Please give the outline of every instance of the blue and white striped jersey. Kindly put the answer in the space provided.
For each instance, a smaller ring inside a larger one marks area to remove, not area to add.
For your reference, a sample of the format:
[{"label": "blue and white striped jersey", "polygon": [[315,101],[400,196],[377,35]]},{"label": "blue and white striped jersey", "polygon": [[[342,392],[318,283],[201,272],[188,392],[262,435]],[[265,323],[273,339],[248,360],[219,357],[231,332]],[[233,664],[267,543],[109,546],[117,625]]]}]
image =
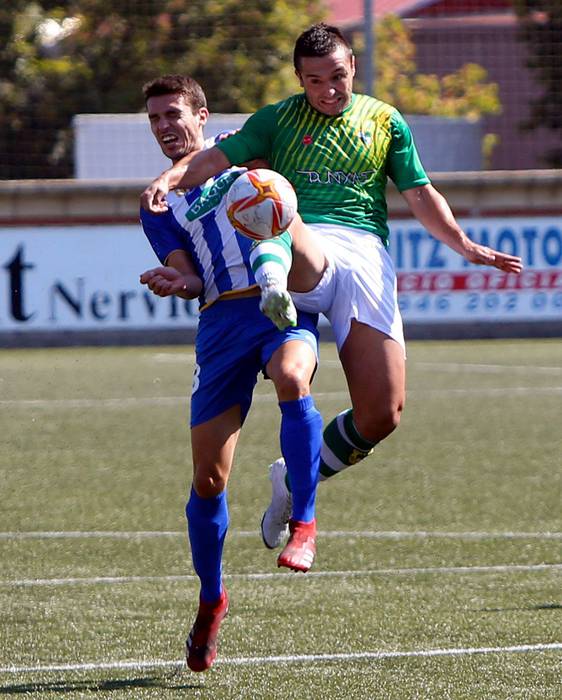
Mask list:
[{"label": "blue and white striped jersey", "polygon": [[210,179],[203,185],[189,191],[175,190],[167,195],[168,209],[166,213],[156,215],[141,209],[141,222],[144,231],[162,265],[173,250],[184,249],[189,254],[203,282],[203,291],[199,298],[200,309],[206,306],[221,296],[247,289],[256,285],[249,260],[249,252],[252,241],[238,234],[231,225],[226,214],[225,195],[230,185],[243,170],[239,168],[232,168]]}]

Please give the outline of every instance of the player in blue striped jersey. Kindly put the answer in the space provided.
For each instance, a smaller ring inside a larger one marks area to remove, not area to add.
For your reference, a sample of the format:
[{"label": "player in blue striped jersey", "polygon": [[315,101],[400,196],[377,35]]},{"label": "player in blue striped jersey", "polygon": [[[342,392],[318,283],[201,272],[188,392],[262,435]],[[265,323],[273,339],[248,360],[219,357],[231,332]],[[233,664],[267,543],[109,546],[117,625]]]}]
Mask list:
[{"label": "player in blue striped jersey", "polygon": [[[226,489],[239,433],[248,411],[259,372],[263,371],[274,383],[281,411],[280,444],[294,492],[290,539],[277,561],[279,565],[306,572],[313,561],[315,529],[314,507],[323,422],[310,394],[310,383],[317,364],[317,315],[300,312],[296,326],[280,332],[259,310],[260,291],[255,282],[249,259],[250,241],[237,234],[228,221],[223,196],[241,169],[230,169],[188,192],[176,190],[168,194],[166,213],[155,215],[142,209],[140,222],[162,266],[142,273],[140,280],[159,296],[177,295],[189,299],[199,297],[201,311],[196,340],[196,364],[191,399],[191,424],[193,480],[186,512],[194,568],[201,582],[199,612],[187,641],[187,664],[194,671],[205,671],[215,661],[218,627],[228,611],[228,597],[222,582],[222,549],[228,525]],[[208,116],[204,93],[196,82],[184,76],[163,76],[143,86],[152,131],[164,154],[174,162],[186,154],[205,147],[202,130]],[[321,269],[325,263],[323,257],[315,262]]]},{"label": "player in blue striped jersey", "polygon": [[170,209],[162,216],[154,216],[141,209],[141,222],[158,258],[164,262],[172,251],[178,249],[178,245],[188,253],[203,284],[203,288],[199,297],[201,310],[229,293],[248,290],[256,285],[249,261],[249,252],[252,242],[242,236],[236,235],[228,221],[221,197],[241,171],[237,167],[210,180],[206,187],[198,187],[188,192],[174,190],[168,198]]}]

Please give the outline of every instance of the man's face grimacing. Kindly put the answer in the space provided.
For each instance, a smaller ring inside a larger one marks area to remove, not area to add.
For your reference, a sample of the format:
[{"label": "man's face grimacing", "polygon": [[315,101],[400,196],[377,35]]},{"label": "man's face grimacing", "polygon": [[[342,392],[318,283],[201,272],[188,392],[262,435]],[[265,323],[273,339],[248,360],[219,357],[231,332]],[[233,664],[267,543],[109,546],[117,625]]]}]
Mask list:
[{"label": "man's face grimacing", "polygon": [[321,57],[300,57],[299,62],[299,68],[296,73],[309,103],[314,109],[328,116],[336,116],[340,114],[350,105],[352,97],[353,81],[355,73],[355,59],[343,46],[338,46],[332,53]]},{"label": "man's face grimacing", "polygon": [[207,109],[202,107],[194,113],[184,94],[168,94],[149,97],[146,105],[152,133],[155,137],[163,153],[174,162],[193,151],[202,149],[204,142],[203,127],[207,120],[209,114]]}]

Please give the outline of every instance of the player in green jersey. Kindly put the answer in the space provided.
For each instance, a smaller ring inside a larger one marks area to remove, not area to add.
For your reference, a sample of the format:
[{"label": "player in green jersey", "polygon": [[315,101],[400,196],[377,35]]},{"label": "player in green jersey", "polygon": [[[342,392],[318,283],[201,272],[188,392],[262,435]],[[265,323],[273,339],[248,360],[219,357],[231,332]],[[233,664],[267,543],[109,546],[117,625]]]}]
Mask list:
[{"label": "player in green jersey", "polygon": [[[353,406],[332,420],[325,429],[320,478],[330,477],[364,458],[398,426],[405,399],[405,358],[402,325],[397,302],[395,273],[386,249],[388,235],[385,187],[388,176],[394,181],[414,215],[433,236],[473,263],[493,266],[505,272],[520,272],[521,259],[472,242],[458,225],[445,199],[432,186],[420,162],[408,126],[395,108],[371,97],[352,93],[355,63],[351,48],[338,29],[319,23],[298,36],[294,53],[295,72],[305,92],[256,112],[234,137],[162,174],[142,195],[143,206],[155,212],[165,209],[164,195],[174,186],[192,187],[224,168],[259,156],[290,180],[298,193],[300,218],[289,228],[293,243],[294,262],[288,286],[301,292],[299,273],[311,251],[324,250],[328,266],[314,289],[306,294],[292,294],[300,309],[323,311],[332,323]],[[266,311],[286,302],[287,272],[274,256],[275,241],[265,241],[254,250],[254,269]],[[277,544],[283,529],[288,495],[281,463],[276,463],[272,477],[275,495],[263,519],[262,530],[265,543]]]},{"label": "player in green jersey", "polygon": [[378,235],[386,245],[388,239],[387,212],[385,189],[388,175],[401,191],[430,183],[414,147],[408,126],[398,111],[383,102],[364,95],[351,94],[349,106],[338,117],[325,117],[312,107],[305,94],[299,94],[275,105],[266,106],[248,119],[239,135],[223,142],[218,147],[231,162],[238,162],[245,153],[267,150],[271,167],[293,182],[298,192],[299,212],[304,222],[342,225]]}]

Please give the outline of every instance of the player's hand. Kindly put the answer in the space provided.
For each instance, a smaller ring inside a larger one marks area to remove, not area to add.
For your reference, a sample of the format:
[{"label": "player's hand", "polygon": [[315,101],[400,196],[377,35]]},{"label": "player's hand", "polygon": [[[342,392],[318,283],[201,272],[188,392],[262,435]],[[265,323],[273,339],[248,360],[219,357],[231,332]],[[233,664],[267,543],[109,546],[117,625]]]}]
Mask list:
[{"label": "player's hand", "polygon": [[169,183],[166,173],[162,173],[159,177],[154,180],[143,192],[141,196],[141,206],[146,210],[152,213],[157,214],[167,212],[168,206],[166,196],[169,192]]},{"label": "player's hand", "polygon": [[146,271],[140,275],[140,282],[148,286],[151,291],[158,296],[165,297],[181,293],[187,291],[186,277],[173,267],[158,267],[153,269]]},{"label": "player's hand", "polygon": [[472,243],[463,256],[470,262],[475,264],[491,266],[496,268],[504,272],[515,273],[520,273],[523,268],[522,260],[520,257],[507,254],[476,243]]}]

